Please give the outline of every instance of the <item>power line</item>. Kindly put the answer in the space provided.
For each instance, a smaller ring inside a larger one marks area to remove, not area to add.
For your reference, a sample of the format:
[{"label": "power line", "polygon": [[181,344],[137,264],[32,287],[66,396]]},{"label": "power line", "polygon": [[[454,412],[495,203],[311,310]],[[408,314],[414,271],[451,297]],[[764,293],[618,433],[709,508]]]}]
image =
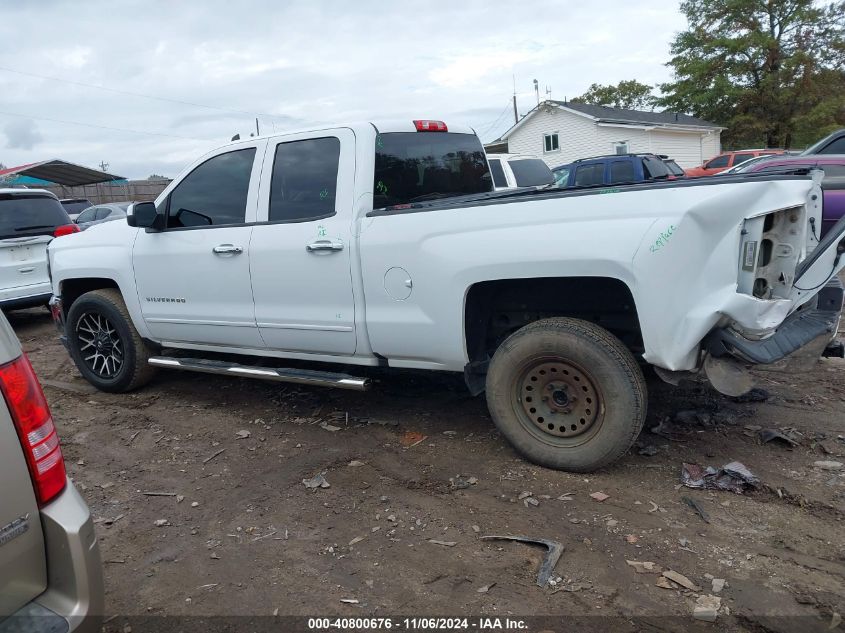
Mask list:
[{"label": "power line", "polygon": [[511,100],[509,99],[505,107],[497,118],[493,123],[485,127],[484,131],[479,134],[479,136],[483,136],[487,134],[495,128],[500,122],[503,117],[511,107]]},{"label": "power line", "polygon": [[39,120],[63,124],[82,126],[113,131],[123,132],[160,137],[213,142],[213,139],[202,138],[160,133],[106,126],[81,122],[28,115],[0,110],[0,115],[29,119]]},{"label": "power line", "polygon": [[208,105],[195,102],[186,101],[107,87],[94,84],[22,71],[2,66],[0,66],[0,70],[15,74],[53,81],[124,95],[143,98],[165,102],[191,106],[232,113],[251,116],[258,116],[274,118],[281,118],[280,115],[276,115],[265,113],[259,113],[229,108]]}]

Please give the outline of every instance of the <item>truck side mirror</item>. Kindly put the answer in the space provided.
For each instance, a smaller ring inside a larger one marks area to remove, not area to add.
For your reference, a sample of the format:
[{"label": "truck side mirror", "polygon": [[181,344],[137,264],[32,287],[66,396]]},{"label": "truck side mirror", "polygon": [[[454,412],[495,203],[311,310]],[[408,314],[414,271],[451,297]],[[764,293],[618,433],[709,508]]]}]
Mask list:
[{"label": "truck side mirror", "polygon": [[127,225],[134,227],[150,229],[157,231],[164,229],[164,215],[158,213],[153,202],[137,202],[129,205],[127,209]]}]

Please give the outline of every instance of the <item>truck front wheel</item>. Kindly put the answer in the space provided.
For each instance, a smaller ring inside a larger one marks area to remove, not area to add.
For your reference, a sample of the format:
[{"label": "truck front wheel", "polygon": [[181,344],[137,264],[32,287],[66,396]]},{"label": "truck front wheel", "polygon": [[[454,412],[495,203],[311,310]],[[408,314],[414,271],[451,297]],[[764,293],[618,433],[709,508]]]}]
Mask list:
[{"label": "truck front wheel", "polygon": [[641,370],[629,350],[610,332],[592,323],[572,318],[550,318],[531,323],[512,334],[496,351],[490,365],[486,381],[488,408],[497,427],[517,450],[532,462],[551,468],[579,472],[589,472],[614,462],[631,447],[643,425],[647,407],[646,385]]},{"label": "truck front wheel", "polygon": [[70,355],[85,379],[100,390],[108,392],[126,392],[139,387],[149,381],[155,370],[148,364],[150,350],[136,330],[119,291],[109,288],[88,292],[79,297],[70,307],[66,324],[66,332]]}]

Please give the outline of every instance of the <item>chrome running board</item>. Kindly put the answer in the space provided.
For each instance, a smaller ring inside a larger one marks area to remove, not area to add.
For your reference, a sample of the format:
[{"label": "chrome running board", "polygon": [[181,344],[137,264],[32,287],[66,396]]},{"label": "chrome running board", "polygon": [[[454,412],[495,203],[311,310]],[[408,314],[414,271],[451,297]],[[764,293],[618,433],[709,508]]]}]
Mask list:
[{"label": "chrome running board", "polygon": [[361,378],[339,373],[299,369],[271,368],[244,365],[214,360],[156,356],[149,359],[149,364],[156,367],[215,374],[301,384],[322,386],[361,391],[368,389],[370,382],[368,378]]}]

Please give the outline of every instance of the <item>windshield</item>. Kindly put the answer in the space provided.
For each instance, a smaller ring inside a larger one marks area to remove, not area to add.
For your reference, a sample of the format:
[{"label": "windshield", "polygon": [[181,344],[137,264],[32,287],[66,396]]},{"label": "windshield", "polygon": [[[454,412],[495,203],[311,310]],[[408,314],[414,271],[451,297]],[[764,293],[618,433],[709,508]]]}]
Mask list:
[{"label": "windshield", "polygon": [[43,234],[51,235],[57,226],[69,224],[69,219],[61,204],[54,198],[41,195],[0,194],[0,239]]},{"label": "windshield", "polygon": [[555,169],[553,173],[555,180],[555,184],[560,187],[565,187],[568,183],[570,168],[567,166],[563,166]]},{"label": "windshield", "polygon": [[376,142],[373,207],[378,208],[420,201],[487,192],[494,190],[483,147],[477,136],[469,134],[426,132],[379,133]]},{"label": "windshield", "polygon": [[509,161],[509,165],[515,177],[517,187],[522,187],[539,186],[551,184],[555,181],[553,174],[545,162],[540,159],[519,159]]},{"label": "windshield", "polygon": [[665,160],[664,162],[668,168],[671,173],[676,176],[681,176],[686,175],[684,171],[675,161],[670,159],[671,160]]},{"label": "windshield", "polygon": [[752,171],[762,162],[773,160],[780,158],[779,156],[763,155],[743,162],[738,166],[729,171],[733,173],[740,173]]},{"label": "windshield", "polygon": [[643,165],[646,178],[656,179],[663,178],[667,178],[670,174],[669,169],[663,161],[656,157],[648,156],[643,156]]}]

